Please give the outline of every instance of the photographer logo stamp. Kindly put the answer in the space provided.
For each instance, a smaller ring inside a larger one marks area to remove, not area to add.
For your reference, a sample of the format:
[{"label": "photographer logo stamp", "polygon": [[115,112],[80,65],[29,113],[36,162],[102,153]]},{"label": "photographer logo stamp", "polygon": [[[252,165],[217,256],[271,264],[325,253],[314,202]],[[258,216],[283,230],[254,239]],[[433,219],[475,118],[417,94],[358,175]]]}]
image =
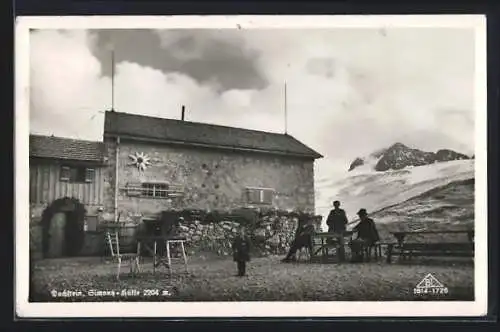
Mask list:
[{"label": "photographer logo stamp", "polygon": [[448,288],[446,287],[437,279],[431,274],[429,273],[421,280],[413,290],[414,295],[447,295],[449,292]]}]

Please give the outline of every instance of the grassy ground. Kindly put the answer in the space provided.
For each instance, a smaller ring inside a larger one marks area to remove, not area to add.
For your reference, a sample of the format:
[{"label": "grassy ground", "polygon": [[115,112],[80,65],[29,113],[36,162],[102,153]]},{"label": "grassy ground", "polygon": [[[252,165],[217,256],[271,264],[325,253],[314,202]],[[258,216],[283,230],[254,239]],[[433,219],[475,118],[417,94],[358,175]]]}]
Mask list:
[{"label": "grassy ground", "polygon": [[[378,262],[366,263],[321,264],[303,263],[283,264],[277,256],[264,258],[255,258],[248,264],[248,275],[244,277],[235,277],[236,265],[230,259],[206,258],[192,258],[189,263],[189,269],[186,274],[182,265],[174,265],[173,275],[169,277],[167,270],[162,267],[153,275],[151,262],[144,262],[143,271],[134,277],[130,273],[127,265],[123,270],[120,282],[115,279],[116,264],[103,262],[98,258],[85,258],[42,260],[35,263],[33,273],[33,301],[241,301],[347,301],[436,300],[473,300],[473,274],[474,269],[472,263],[434,262],[425,262],[406,264]],[[425,297],[413,295],[413,289],[429,272],[450,290],[448,295]],[[90,290],[98,291],[111,290],[116,291],[133,290],[143,293],[139,296],[87,296]],[[50,290],[82,292],[82,296],[51,298]],[[160,295],[145,296],[144,291],[149,290],[159,290]]]}]

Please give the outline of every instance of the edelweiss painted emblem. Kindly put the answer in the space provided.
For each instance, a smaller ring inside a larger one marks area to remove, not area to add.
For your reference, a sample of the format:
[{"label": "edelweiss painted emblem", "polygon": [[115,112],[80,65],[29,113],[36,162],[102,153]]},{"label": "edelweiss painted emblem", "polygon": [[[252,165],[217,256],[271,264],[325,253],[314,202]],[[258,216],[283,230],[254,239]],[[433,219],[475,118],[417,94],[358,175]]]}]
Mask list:
[{"label": "edelweiss painted emblem", "polygon": [[129,156],[132,161],[130,164],[135,166],[141,171],[143,171],[147,169],[147,167],[151,166],[150,158],[145,154],[143,153],[137,153],[130,155]]}]

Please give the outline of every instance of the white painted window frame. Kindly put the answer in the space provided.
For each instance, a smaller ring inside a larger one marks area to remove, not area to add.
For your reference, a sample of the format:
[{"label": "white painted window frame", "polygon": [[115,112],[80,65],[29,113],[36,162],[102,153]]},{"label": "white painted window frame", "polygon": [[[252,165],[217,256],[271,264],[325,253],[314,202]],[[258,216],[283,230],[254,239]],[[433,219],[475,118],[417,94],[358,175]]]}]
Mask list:
[{"label": "white painted window frame", "polygon": [[273,199],[271,199],[271,202],[267,203],[268,202],[264,202],[264,192],[267,191],[273,192],[272,193],[273,195],[273,197],[276,192],[277,191],[273,188],[265,187],[247,187],[245,188],[247,192],[250,190],[258,190],[259,192],[259,202],[249,202],[247,203],[253,204],[272,205],[273,203]]},{"label": "white painted window frame", "polygon": [[[125,190],[128,196],[135,197],[154,199],[170,199],[174,197],[178,197],[183,195],[182,193],[183,189],[182,186],[174,184],[164,181],[146,181],[138,183],[127,183],[125,187],[121,188],[121,190]],[[153,196],[148,195],[144,195],[143,192],[150,189],[143,186],[147,184],[153,186]],[[158,189],[155,185],[166,185],[169,189]],[[158,196],[156,192],[166,192],[166,196]],[[130,195],[129,192],[139,192],[139,194]]]},{"label": "white painted window frame", "polygon": [[[59,181],[68,182],[70,183],[93,183],[95,180],[96,169],[93,167],[75,166],[67,165],[61,165],[60,168],[60,172]],[[82,181],[78,181],[72,180],[71,176],[74,169],[78,169],[79,170],[84,169],[84,177],[83,182]],[[89,176],[89,173],[93,175]],[[63,174],[66,173],[68,174]]]}]

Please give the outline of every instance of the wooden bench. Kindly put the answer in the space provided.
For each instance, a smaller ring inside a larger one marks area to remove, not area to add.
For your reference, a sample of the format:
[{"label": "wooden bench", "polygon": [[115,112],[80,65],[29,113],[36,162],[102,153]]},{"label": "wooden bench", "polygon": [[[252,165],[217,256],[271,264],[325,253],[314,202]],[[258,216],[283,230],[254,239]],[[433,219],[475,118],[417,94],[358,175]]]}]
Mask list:
[{"label": "wooden bench", "polygon": [[[470,230],[465,230],[463,231],[433,231],[393,232],[392,234],[396,237],[397,243],[393,243],[387,244],[387,262],[391,264],[393,255],[398,255],[401,260],[410,260],[414,257],[466,257],[470,258],[474,257],[474,232]],[[458,234],[460,233],[467,234],[468,242],[440,242],[436,243],[414,242],[404,242],[408,235],[443,234]]]}]

